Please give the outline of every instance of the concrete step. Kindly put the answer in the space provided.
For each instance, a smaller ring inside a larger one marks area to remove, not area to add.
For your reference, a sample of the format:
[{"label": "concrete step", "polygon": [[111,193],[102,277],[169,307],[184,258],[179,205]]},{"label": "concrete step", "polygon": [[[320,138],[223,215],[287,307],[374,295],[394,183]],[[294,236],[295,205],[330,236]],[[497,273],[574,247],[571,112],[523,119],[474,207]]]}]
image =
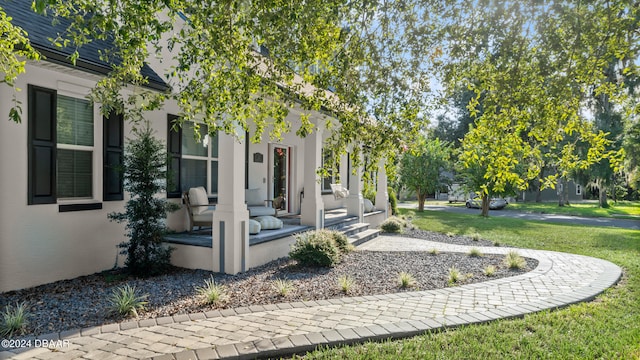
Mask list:
[{"label": "concrete step", "polygon": [[356,217],[345,217],[347,218],[335,219],[328,219],[325,221],[324,228],[330,230],[340,230],[345,227],[350,225],[357,224],[358,222],[358,218]]},{"label": "concrete step", "polygon": [[356,224],[351,224],[343,227],[337,230],[344,234],[348,237],[352,235],[354,235],[360,232],[364,231],[368,229],[369,225],[368,223],[354,223]]},{"label": "concrete step", "polygon": [[380,229],[368,229],[366,230],[350,236],[348,237],[349,241],[352,245],[357,246],[377,237],[381,231]]}]

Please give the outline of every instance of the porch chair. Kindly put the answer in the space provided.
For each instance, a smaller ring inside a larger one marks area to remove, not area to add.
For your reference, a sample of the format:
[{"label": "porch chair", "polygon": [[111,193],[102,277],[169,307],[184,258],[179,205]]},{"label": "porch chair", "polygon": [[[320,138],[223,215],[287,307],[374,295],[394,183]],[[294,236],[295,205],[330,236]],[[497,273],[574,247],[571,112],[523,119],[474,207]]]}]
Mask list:
[{"label": "porch chair", "polygon": [[261,195],[260,189],[249,189],[245,190],[245,202],[246,202],[250,217],[265,216],[277,216],[277,210],[274,204],[274,200],[264,199]]},{"label": "porch chair", "polygon": [[343,184],[337,183],[339,184],[330,184],[333,195],[335,200],[339,200],[343,198],[345,198],[349,196],[349,190],[341,185]]},{"label": "porch chair", "polygon": [[186,206],[189,219],[189,234],[193,231],[194,226],[198,226],[200,230],[204,226],[212,227],[213,215],[216,206],[211,206],[206,191],[204,187],[197,187],[195,188],[190,188],[188,192],[184,192],[182,197],[183,201]]}]

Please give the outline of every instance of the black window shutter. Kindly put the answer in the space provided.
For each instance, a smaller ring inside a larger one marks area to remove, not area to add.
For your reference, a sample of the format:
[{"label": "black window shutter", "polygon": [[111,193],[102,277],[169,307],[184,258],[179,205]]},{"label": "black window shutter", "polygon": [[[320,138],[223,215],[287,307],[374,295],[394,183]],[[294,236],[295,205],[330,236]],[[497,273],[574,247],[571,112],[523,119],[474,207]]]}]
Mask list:
[{"label": "black window shutter", "polygon": [[103,171],[103,201],[118,201],[124,199],[122,166],[124,153],[124,124],[123,115],[112,111],[108,117],[103,117],[103,134],[104,138],[103,143],[104,150],[103,155],[104,170]]},{"label": "black window shutter", "polygon": [[28,205],[56,203],[56,118],[56,108],[57,94],[55,90],[28,85]]},{"label": "black window shutter", "polygon": [[180,127],[174,130],[174,123],[178,118],[177,116],[169,114],[168,116],[167,149],[168,160],[167,173],[167,198],[177,198],[181,197],[180,168],[181,170],[181,148],[182,128]]}]

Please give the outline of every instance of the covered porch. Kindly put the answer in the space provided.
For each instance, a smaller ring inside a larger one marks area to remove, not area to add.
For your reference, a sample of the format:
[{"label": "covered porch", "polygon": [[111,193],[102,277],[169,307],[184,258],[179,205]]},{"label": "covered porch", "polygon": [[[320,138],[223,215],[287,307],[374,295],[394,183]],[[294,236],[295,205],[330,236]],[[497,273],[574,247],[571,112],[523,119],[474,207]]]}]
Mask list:
[{"label": "covered porch", "polygon": [[[209,189],[204,201],[212,207],[204,222],[209,224],[208,229],[192,232],[185,207],[168,222],[178,225],[169,227],[177,231],[166,237],[166,242],[175,248],[171,262],[177,266],[202,269],[231,274],[241,272],[287,255],[295,239],[293,235],[315,229],[353,226],[353,232],[361,232],[369,227],[376,228],[387,216],[387,184],[383,161],[379,165],[376,202],[378,211],[366,214],[363,196],[362,169],[351,169],[347,156],[342,159],[340,179],[348,185],[349,195],[340,197],[335,196],[327,186],[335,180],[318,178],[317,169],[323,167],[323,144],[329,133],[323,128],[327,119],[321,113],[311,117],[316,128],[305,139],[289,133],[276,142],[265,135],[260,143],[248,142],[249,134],[238,128],[235,136],[220,133],[216,138],[217,154],[217,181],[215,194]],[[256,215],[251,211],[251,198],[257,194],[258,202],[268,201],[262,206],[277,207],[274,217],[284,223],[281,228],[263,228],[255,235],[248,234]],[[292,120],[299,116],[292,113]]]}]

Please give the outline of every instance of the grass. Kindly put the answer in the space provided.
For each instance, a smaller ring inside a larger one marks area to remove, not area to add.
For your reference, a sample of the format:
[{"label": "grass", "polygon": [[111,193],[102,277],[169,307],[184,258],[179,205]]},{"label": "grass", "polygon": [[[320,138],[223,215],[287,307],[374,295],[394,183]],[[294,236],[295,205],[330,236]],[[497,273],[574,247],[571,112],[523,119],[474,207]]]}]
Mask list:
[{"label": "grass", "polygon": [[462,275],[458,269],[455,266],[448,269],[448,282],[451,286],[452,285],[456,283],[461,280],[462,280]]},{"label": "grass", "polygon": [[479,249],[474,247],[475,248],[471,248],[468,253],[468,256],[473,257],[482,257],[483,255],[483,254]]},{"label": "grass", "polygon": [[574,203],[567,206],[559,207],[556,202],[530,203],[511,203],[504,209],[528,212],[550,214],[557,214],[588,217],[603,217],[632,218],[640,216],[640,202],[621,201],[617,202],[609,201],[610,208],[600,208],[597,202],[589,202]]},{"label": "grass", "polygon": [[518,251],[509,251],[505,257],[503,263],[510,269],[522,269],[526,267],[526,263],[525,259],[520,256],[517,252]]},{"label": "grass", "polygon": [[28,319],[30,315],[27,304],[24,302],[14,306],[8,305],[3,312],[0,313],[0,336],[6,337],[8,338],[13,336],[22,334],[29,322]]},{"label": "grass", "polygon": [[416,286],[416,281],[414,277],[410,274],[406,272],[400,272],[398,276],[398,283],[401,288],[407,288]]},{"label": "grass", "polygon": [[338,278],[338,285],[342,292],[346,294],[355,286],[355,279],[352,277],[348,275],[343,275]]},{"label": "grass", "polygon": [[227,298],[226,288],[220,284],[216,284],[213,278],[205,280],[205,285],[201,287],[195,287],[196,292],[199,296],[203,297],[206,304],[216,305],[224,302]]},{"label": "grass", "polygon": [[496,271],[497,270],[495,266],[491,265],[487,265],[483,270],[484,275],[490,277],[495,275]]},{"label": "grass", "polygon": [[531,314],[519,319],[504,320],[441,331],[436,331],[409,339],[366,344],[310,353],[307,359],[478,359],[636,359],[640,358],[640,259],[640,231],[614,228],[594,227],[527,221],[516,219],[492,217],[485,219],[476,215],[468,215],[428,211],[414,216],[413,224],[419,228],[445,233],[450,232],[465,234],[468,228],[473,227],[486,239],[518,247],[567,252],[602,258],[617,264],[624,269],[625,275],[620,284],[606,291],[591,302],[576,304],[564,309]]},{"label": "grass", "polygon": [[277,279],[273,281],[272,286],[273,288],[280,296],[285,297],[292,291],[294,290],[294,285],[292,281],[291,280],[283,279]]},{"label": "grass", "polygon": [[135,286],[130,286],[128,284],[120,287],[114,288],[112,293],[108,300],[110,313],[124,316],[128,316],[132,315],[136,317],[138,316],[138,311],[143,310],[148,301],[144,300],[149,296],[146,294],[139,295]]}]

